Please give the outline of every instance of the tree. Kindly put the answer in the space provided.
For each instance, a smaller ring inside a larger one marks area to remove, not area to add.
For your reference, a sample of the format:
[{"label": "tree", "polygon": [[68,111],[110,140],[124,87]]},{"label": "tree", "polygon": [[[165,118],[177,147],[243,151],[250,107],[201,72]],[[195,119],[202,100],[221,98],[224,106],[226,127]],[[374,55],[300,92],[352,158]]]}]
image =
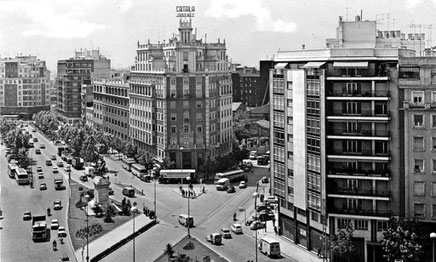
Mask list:
[{"label": "tree", "polygon": [[344,255],[348,256],[347,257],[348,262],[349,260],[349,256],[354,250],[355,249],[353,244],[352,243],[352,238],[354,230],[352,226],[353,225],[348,225],[343,228],[338,229],[338,233],[337,234],[332,236],[330,240],[330,248],[333,252],[333,254],[338,254],[341,260]]},{"label": "tree", "polygon": [[397,260],[401,260],[404,262],[421,261],[424,253],[422,249],[423,249],[423,240],[418,237],[417,230],[417,224],[413,221],[398,220],[394,218],[390,218],[390,226],[387,231],[383,232],[384,238],[382,242],[384,254],[383,256],[390,262]]},{"label": "tree", "polygon": [[28,167],[32,165],[32,159],[30,159],[28,155],[28,151],[24,148],[20,148],[17,154],[14,159],[17,160],[19,166],[26,169]]},{"label": "tree", "polygon": [[130,142],[129,141],[126,145],[124,152],[127,158],[133,158],[135,157],[137,153],[137,149],[136,146],[135,146]]},{"label": "tree", "polygon": [[99,159],[99,155],[96,151],[96,146],[97,142],[94,136],[95,135],[89,134],[91,135],[87,135],[83,144],[83,146],[80,154],[86,163],[87,162],[97,163],[97,162]]},{"label": "tree", "polygon": [[175,252],[175,249],[174,251],[173,246],[169,243],[167,243],[164,250],[164,256],[165,254],[168,258],[168,261],[170,262],[172,257]]},{"label": "tree", "polygon": [[211,160],[209,156],[203,165],[202,163],[202,165],[199,168],[199,172],[205,174],[205,177],[206,181],[209,181],[209,178],[210,174],[214,174],[216,169],[216,162]]}]

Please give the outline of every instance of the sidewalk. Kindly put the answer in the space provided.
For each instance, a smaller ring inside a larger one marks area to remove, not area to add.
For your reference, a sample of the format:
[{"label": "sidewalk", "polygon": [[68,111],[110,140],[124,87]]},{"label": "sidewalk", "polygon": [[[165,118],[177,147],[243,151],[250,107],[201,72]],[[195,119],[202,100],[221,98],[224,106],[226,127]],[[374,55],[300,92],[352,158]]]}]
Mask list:
[{"label": "sidewalk", "polygon": [[[111,247],[121,241],[125,241],[125,239],[132,235],[134,230],[133,225],[133,217],[132,219],[104,235],[89,243],[89,258],[90,260]],[[135,216],[134,220],[135,224],[135,232],[139,231],[142,228],[154,222],[152,220],[141,213]],[[85,245],[84,247],[77,250],[74,253],[76,261],[86,261],[87,249]]]}]

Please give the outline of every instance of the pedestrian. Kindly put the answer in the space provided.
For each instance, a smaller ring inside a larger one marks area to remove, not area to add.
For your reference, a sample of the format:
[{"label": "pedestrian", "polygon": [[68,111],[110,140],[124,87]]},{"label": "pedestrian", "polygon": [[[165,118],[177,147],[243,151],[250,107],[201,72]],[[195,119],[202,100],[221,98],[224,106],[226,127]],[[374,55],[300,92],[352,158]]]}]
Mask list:
[{"label": "pedestrian", "polygon": [[318,255],[317,253],[318,258],[321,258],[321,249],[318,249]]},{"label": "pedestrian", "polygon": [[278,231],[277,228],[277,227],[278,226],[274,226],[274,231],[277,236]]},{"label": "pedestrian", "polygon": [[181,190],[182,196],[185,196],[185,192],[182,188]]}]

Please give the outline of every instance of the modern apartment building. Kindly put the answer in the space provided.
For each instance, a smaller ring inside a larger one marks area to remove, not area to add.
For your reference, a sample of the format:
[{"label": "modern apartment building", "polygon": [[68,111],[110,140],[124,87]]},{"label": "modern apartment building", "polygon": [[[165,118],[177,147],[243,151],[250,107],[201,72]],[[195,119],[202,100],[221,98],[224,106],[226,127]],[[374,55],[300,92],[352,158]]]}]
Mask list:
[{"label": "modern apartment building", "polygon": [[233,94],[233,102],[240,102],[244,103],[247,107],[258,107],[266,104],[269,93],[267,91],[267,85],[261,87],[259,81],[260,75],[259,71],[253,67],[239,66],[232,72]]},{"label": "modern apartment building", "polygon": [[93,79],[93,98],[94,96],[93,105],[93,127],[98,130],[101,130],[107,133],[111,134],[124,140],[129,140],[129,85],[126,78],[119,78],[117,79],[112,78],[108,79]]},{"label": "modern apartment building", "polygon": [[135,145],[161,159],[167,157],[176,162],[177,168],[198,168],[209,158],[213,159],[219,155],[231,153],[233,136],[232,127],[232,85],[228,59],[226,53],[226,44],[218,39],[217,43],[207,43],[201,39],[197,39],[196,30],[193,29],[191,20],[181,19],[179,25],[179,34],[174,36],[167,42],[163,41],[156,44],[138,44],[136,52],[135,66],[131,69],[130,88],[130,136]]},{"label": "modern apartment building", "polygon": [[399,62],[399,81],[400,97],[403,103],[400,113],[404,115],[402,125],[404,144],[402,147],[404,156],[405,181],[404,185],[406,198],[405,203],[406,218],[411,219],[416,219],[421,222],[432,223],[436,223],[436,203],[433,201],[436,196],[436,82],[436,57],[412,57],[408,58],[401,58]]},{"label": "modern apartment building", "polygon": [[403,166],[404,159],[400,152],[403,122],[399,110],[402,101],[398,88],[398,65],[400,57],[414,56],[415,52],[396,45],[394,41],[381,38],[377,33],[375,21],[361,21],[358,16],[356,21],[344,21],[340,18],[336,38],[326,40],[327,48],[314,50],[279,51],[275,59],[275,67],[270,72],[271,126],[271,161],[272,191],[280,199],[279,220],[279,234],[310,250],[317,251],[325,248],[325,236],[336,233],[338,229],[351,225],[354,229],[353,242],[355,249],[353,261],[379,261],[382,255],[379,243],[383,236],[382,231],[387,229],[390,216],[404,217],[406,210],[404,186],[405,176]]},{"label": "modern apartment building", "polygon": [[46,67],[46,62],[34,56],[17,56],[14,58],[0,58],[0,115],[17,115],[22,118],[27,119],[31,119],[32,115],[37,112],[50,109],[50,72]]},{"label": "modern apartment building", "polygon": [[110,74],[110,60],[100,54],[100,50],[90,50],[92,51],[86,50],[75,51],[75,56],[69,59],[58,61],[57,70],[56,88],[57,90],[57,103],[56,107],[58,112],[63,116],[66,122],[73,123],[79,121],[84,121],[84,112],[82,109],[82,84],[90,86],[92,78],[109,78]]}]

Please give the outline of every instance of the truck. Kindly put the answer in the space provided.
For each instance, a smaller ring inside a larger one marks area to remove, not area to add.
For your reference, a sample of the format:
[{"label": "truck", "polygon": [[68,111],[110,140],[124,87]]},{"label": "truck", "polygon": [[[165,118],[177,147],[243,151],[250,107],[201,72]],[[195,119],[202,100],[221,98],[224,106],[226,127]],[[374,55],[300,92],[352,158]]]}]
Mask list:
[{"label": "truck", "polygon": [[55,191],[56,190],[60,190],[64,189],[63,180],[63,179],[62,175],[56,175],[54,178]]},{"label": "truck", "polygon": [[77,157],[73,157],[71,163],[72,167],[78,170],[83,168],[84,166],[84,159],[82,158]]},{"label": "truck", "polygon": [[36,242],[37,241],[45,241],[47,238],[47,229],[46,216],[44,215],[34,215],[32,219],[32,240]]},{"label": "truck", "polygon": [[219,233],[213,233],[208,235],[207,234],[206,239],[209,243],[210,242],[215,245],[220,245],[222,242],[222,235]]},{"label": "truck", "polygon": [[280,247],[280,243],[276,240],[272,238],[267,237],[263,237],[265,238],[260,239],[259,248],[260,252],[270,257],[279,257],[281,256]]}]

